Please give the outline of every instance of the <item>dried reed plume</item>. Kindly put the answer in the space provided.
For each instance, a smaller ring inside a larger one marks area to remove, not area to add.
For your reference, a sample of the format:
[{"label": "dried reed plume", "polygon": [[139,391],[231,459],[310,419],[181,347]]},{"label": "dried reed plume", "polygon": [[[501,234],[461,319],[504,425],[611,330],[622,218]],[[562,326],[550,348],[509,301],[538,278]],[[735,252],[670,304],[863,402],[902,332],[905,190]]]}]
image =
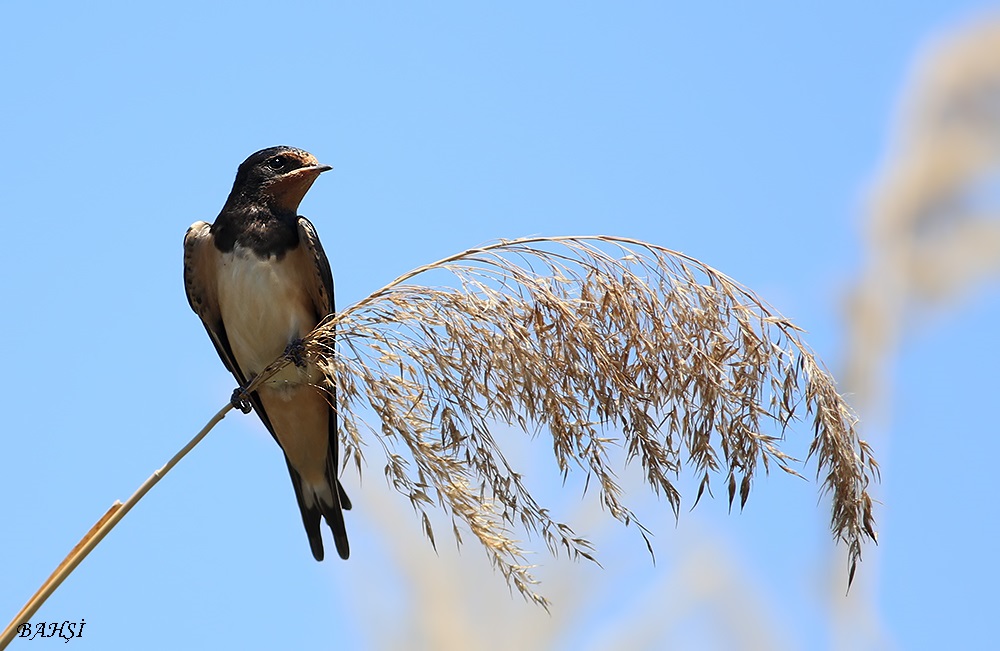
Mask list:
[{"label": "dried reed plume", "polygon": [[[814,435],[808,454],[833,502],[831,527],[835,538],[848,544],[850,584],[865,538],[876,539],[869,484],[879,473],[868,445],[857,437],[854,415],[811,350],[799,339],[799,330],[739,283],[689,256],[625,237],[522,238],[473,249],[408,273],[353,306],[325,320],[306,340],[306,349],[335,387],[346,453],[360,471],[365,429],[381,442],[386,454],[385,476],[421,516],[426,535],[435,542],[427,510],[436,504],[452,517],[454,535],[461,544],[460,523],[480,541],[494,565],[523,595],[544,606],[512,531],[540,535],[551,552],[592,559],[592,547],[535,501],[491,434],[491,423],[505,423],[529,431],[549,430],[555,461],[564,476],[578,465],[599,488],[602,505],[619,521],[638,524],[615,477],[620,466],[638,459],[650,488],[667,498],[676,518],[682,499],[673,482],[686,464],[700,481],[695,505],[716,473],[726,478],[730,507],[738,495],[742,508],[761,463],[766,471],[772,463],[797,476],[778,446],[790,421],[805,414],[812,416]],[[454,287],[408,284],[416,275],[448,273]],[[382,423],[378,431],[358,416],[368,406]]]}]

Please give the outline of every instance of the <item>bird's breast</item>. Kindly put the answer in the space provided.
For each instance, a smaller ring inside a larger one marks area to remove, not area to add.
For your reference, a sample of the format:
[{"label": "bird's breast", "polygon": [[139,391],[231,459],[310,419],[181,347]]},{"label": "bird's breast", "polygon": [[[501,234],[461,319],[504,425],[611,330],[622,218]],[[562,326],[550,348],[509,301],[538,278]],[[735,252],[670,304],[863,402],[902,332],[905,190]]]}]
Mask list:
[{"label": "bird's breast", "polygon": [[[308,334],[317,323],[315,311],[304,284],[306,280],[295,271],[298,267],[289,259],[299,251],[291,251],[280,259],[274,256],[262,259],[248,249],[237,246],[230,252],[222,254],[219,259],[218,292],[221,316],[234,356],[241,369],[247,377],[260,373],[269,364],[282,354],[289,343]],[[314,381],[293,366],[286,369],[276,381],[284,383],[291,381]]]}]

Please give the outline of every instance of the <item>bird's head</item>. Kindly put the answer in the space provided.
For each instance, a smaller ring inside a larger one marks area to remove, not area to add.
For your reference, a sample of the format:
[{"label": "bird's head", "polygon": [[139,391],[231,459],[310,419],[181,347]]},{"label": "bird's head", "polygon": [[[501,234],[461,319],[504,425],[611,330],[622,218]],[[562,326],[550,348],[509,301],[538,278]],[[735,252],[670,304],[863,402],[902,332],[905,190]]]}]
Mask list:
[{"label": "bird's head", "polygon": [[239,166],[233,188],[227,201],[227,207],[249,204],[267,207],[278,212],[295,214],[301,201],[319,174],[333,168],[328,165],[322,165],[310,152],[287,146],[277,146],[258,151],[250,156]]}]

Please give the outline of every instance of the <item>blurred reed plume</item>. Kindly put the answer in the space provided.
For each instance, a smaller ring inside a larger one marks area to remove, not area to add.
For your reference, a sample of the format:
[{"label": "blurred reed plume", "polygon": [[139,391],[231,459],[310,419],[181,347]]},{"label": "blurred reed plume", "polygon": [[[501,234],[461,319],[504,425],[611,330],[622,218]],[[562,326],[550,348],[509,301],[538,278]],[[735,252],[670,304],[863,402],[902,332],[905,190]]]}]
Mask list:
[{"label": "blurred reed plume", "polygon": [[[929,38],[914,61],[899,101],[883,160],[871,183],[863,217],[864,257],[843,303],[846,340],[840,377],[856,408],[865,415],[868,436],[887,444],[891,429],[894,382],[890,373],[907,338],[928,325],[926,314],[956,312],[978,290],[995,282],[1000,272],[1000,43],[1000,17],[983,15]],[[864,573],[869,584],[854,590],[852,602],[834,608],[839,649],[885,648],[890,636],[879,614],[878,571]],[[978,357],[971,364],[984,364]]]},{"label": "blurred reed plume", "polygon": [[871,188],[864,229],[866,259],[848,298],[846,309],[848,342],[843,380],[864,413],[873,415],[887,410],[889,382],[884,374],[905,334],[912,329],[915,314],[953,308],[973,289],[997,277],[1000,267],[1000,223],[998,219],[1000,144],[1000,20],[976,20],[930,42],[916,62],[894,123],[895,127],[885,160]]},{"label": "blurred reed plume", "polygon": [[[379,440],[385,451],[387,479],[421,515],[425,533],[433,544],[435,537],[426,509],[438,506],[451,516],[455,538],[461,543],[461,524],[476,537],[505,578],[525,596],[542,605],[514,530],[540,535],[552,553],[593,559],[591,546],[537,503],[491,433],[491,423],[506,423],[530,432],[549,431],[555,463],[565,476],[575,466],[586,472],[608,513],[625,524],[637,523],[615,476],[629,462],[640,462],[647,484],[679,513],[682,498],[674,483],[685,465],[700,482],[695,505],[716,475],[725,479],[730,504],[745,504],[756,472],[772,464],[797,476],[779,445],[791,420],[811,416],[814,437],[808,453],[833,501],[831,527],[835,538],[847,544],[851,582],[864,539],[876,539],[869,485],[879,472],[868,445],[857,437],[853,412],[837,392],[832,378],[799,336],[799,330],[751,292],[723,274],[686,255],[632,239],[598,236],[518,239],[475,248],[415,270],[327,320],[306,339],[306,353],[321,365],[335,388],[346,454],[361,471],[364,441]],[[418,275],[448,278],[452,285],[421,286],[409,282]],[[381,423],[377,429],[359,416],[369,408]]]}]

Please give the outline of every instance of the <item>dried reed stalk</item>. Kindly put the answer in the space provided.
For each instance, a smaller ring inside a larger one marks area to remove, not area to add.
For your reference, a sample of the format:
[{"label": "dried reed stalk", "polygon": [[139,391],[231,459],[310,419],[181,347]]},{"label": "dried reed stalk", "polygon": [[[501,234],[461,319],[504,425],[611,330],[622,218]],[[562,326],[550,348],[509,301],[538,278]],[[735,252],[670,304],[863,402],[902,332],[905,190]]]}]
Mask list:
[{"label": "dried reed stalk", "polygon": [[[452,516],[454,536],[461,544],[460,523],[469,529],[510,584],[540,605],[523,551],[512,537],[515,528],[540,535],[551,552],[593,559],[591,546],[534,500],[491,433],[491,423],[505,423],[528,431],[549,430],[556,464],[564,475],[577,465],[596,481],[604,508],[625,525],[637,522],[615,477],[618,465],[638,460],[650,487],[669,501],[676,518],[682,499],[673,482],[685,464],[701,479],[695,505],[717,472],[725,477],[730,503],[745,504],[756,472],[772,463],[797,476],[778,446],[791,420],[811,414],[815,436],[809,450],[833,503],[831,527],[835,538],[848,544],[850,585],[865,538],[876,540],[869,485],[879,472],[868,445],[857,436],[853,412],[836,390],[834,381],[799,336],[800,331],[742,285],[687,255],[636,240],[604,236],[518,239],[469,250],[406,274],[355,305],[325,320],[306,340],[307,353],[320,365],[335,388],[346,450],[344,465],[352,459],[360,473],[365,429],[385,448],[387,478],[421,516],[426,535],[435,542],[427,510],[436,504]],[[408,284],[416,275],[446,272],[455,286],[423,286]],[[377,430],[357,416],[367,406],[382,423]]]},{"label": "dried reed stalk", "polygon": [[[0,633],[0,651],[6,648],[15,637],[18,626],[29,621],[41,606],[86,557],[143,497],[189,452],[223,419],[226,413],[232,409],[232,405],[226,405],[200,430],[198,434],[179,451],[162,467],[157,470],[123,503],[116,501],[75,546],[5,628]],[[261,381],[266,380],[269,375],[267,369],[261,376]]]}]

